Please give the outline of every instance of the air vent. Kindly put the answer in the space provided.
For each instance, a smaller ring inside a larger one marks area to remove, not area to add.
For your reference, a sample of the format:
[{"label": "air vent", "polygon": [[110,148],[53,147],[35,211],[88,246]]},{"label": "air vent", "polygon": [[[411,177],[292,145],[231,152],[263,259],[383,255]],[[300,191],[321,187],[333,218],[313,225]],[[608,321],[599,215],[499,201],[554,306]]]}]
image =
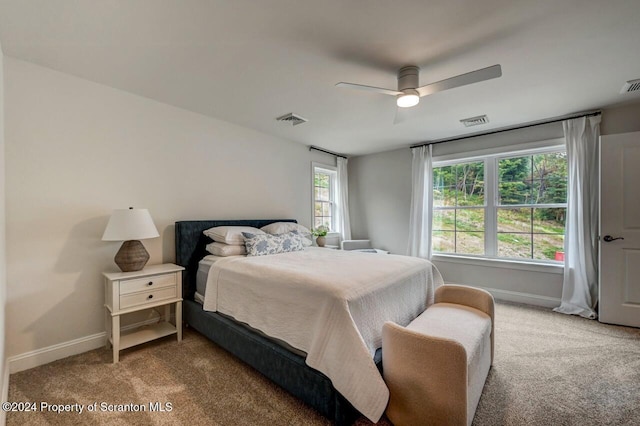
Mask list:
[{"label": "air vent", "polygon": [[479,116],[463,119],[459,121],[464,124],[465,127],[469,127],[486,124],[489,123],[489,118],[485,115],[481,115],[483,116]]},{"label": "air vent", "polygon": [[640,79],[636,79],[636,80],[627,81],[623,86],[620,92],[621,93],[627,93],[631,92],[640,91]]},{"label": "air vent", "polygon": [[290,113],[276,118],[277,121],[290,123],[294,126],[307,122],[308,120],[298,115],[293,113]]}]

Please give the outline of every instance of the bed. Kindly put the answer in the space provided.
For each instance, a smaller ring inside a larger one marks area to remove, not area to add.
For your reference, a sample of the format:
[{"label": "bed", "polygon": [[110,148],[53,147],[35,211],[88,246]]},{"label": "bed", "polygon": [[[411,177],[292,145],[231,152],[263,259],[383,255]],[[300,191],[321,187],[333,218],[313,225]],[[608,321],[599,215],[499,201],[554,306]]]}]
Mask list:
[{"label": "bed", "polygon": [[[220,280],[220,286],[208,291],[224,302],[227,288],[234,288],[240,295],[235,310],[221,304],[217,313],[203,309],[202,300],[195,301],[199,261],[207,255],[205,247],[210,240],[201,232],[211,227],[229,225],[261,227],[274,222],[296,222],[290,219],[280,220],[197,221],[176,222],[176,262],[187,269],[183,275],[184,319],[192,327],[255,368],[274,382],[301,399],[338,424],[350,424],[360,413],[335,388],[340,389],[366,416],[375,421],[383,412],[388,393],[380,375],[381,357],[378,340],[357,321],[361,315],[381,321],[379,312],[387,314],[374,299],[334,301],[329,293],[326,301],[346,311],[328,315],[323,312],[314,313],[322,319],[342,318],[348,324],[326,327],[334,333],[320,333],[321,344],[304,342],[285,331],[286,340],[292,341],[294,348],[271,337],[276,337],[287,317],[282,315],[278,321],[272,319],[274,309],[264,317],[264,323],[260,323],[261,310],[247,308],[243,298],[264,287],[286,299],[287,291],[278,293],[278,284],[291,289],[289,281],[280,280],[281,275],[268,271],[284,261],[283,272],[291,265],[286,263],[306,257],[308,262],[314,262],[314,256],[336,263],[372,264],[373,254],[337,254],[325,249],[310,249],[303,252],[243,259],[228,259],[223,273],[232,276],[234,264],[237,272],[259,267],[255,276],[243,275],[227,287]],[[383,303],[393,305],[393,312],[404,310],[408,312],[392,319],[400,323],[409,321],[423,310],[433,297],[434,280],[425,278],[427,273],[435,275],[434,270],[415,258],[397,257],[396,262],[409,269],[419,267],[421,275],[409,278],[403,286],[416,288],[421,281],[424,288],[417,301],[409,300],[406,295],[401,302],[393,300]],[[342,287],[350,284],[349,280],[333,273],[331,280],[306,277],[301,282],[315,294],[317,284],[344,292]],[[377,275],[369,271],[368,279],[356,279],[362,283],[349,294],[362,293],[363,288],[368,291],[368,282]],[[340,347],[352,345],[346,355],[331,356],[331,345]],[[352,357],[359,358],[359,364],[347,367],[335,364],[342,359],[346,365]],[[281,314],[294,316],[296,326],[304,321],[304,317],[289,312]],[[359,278],[366,275],[366,270],[356,268],[353,273]],[[266,332],[269,336],[238,321],[238,318]],[[395,299],[387,289],[376,297],[385,295],[384,299]],[[356,392],[350,387],[362,376],[362,382]],[[290,300],[271,302],[291,306],[296,303]],[[336,341],[342,334],[347,334],[351,340]],[[321,353],[330,354],[318,357],[317,346],[322,347]],[[394,284],[393,292],[406,291]],[[342,376],[351,373],[353,377],[346,381]],[[384,262],[391,262],[391,256],[385,256]],[[280,324],[275,328],[268,328],[271,323]],[[215,269],[222,270],[221,262]],[[358,303],[358,309],[352,305]]]}]

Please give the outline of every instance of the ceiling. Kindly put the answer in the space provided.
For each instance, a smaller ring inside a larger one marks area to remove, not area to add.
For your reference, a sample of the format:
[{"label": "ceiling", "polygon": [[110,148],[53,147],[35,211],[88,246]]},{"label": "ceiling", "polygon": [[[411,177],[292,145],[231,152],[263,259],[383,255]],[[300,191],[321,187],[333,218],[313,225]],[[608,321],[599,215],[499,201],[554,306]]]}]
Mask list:
[{"label": "ceiling", "polygon": [[[202,114],[305,144],[353,155],[384,151],[417,143],[518,124],[631,101],[640,101],[640,93],[619,94],[624,81],[640,78],[640,0],[403,0],[308,0],[122,0],[100,1],[44,0],[0,0],[0,41],[5,54]],[[425,97],[416,108],[402,111],[401,122],[395,125],[396,109],[394,97],[334,87],[341,81],[396,89],[396,70],[409,64],[421,66],[420,85],[496,64],[502,64],[503,77]],[[310,121],[297,126],[276,122],[275,118],[293,111]],[[491,123],[466,129],[458,120],[487,113]]]}]

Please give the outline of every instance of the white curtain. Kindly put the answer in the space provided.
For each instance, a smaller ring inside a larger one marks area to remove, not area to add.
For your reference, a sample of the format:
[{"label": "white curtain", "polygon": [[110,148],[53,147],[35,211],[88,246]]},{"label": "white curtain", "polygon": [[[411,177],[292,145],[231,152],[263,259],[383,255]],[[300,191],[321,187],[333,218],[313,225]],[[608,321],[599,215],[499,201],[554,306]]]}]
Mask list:
[{"label": "white curtain", "polygon": [[561,306],[553,310],[560,313],[579,315],[586,318],[596,319],[597,315],[595,309],[598,299],[598,211],[599,207],[598,180],[599,175],[598,164],[598,148],[600,116],[565,120],[563,124],[566,142],[568,166],[567,209],[565,231],[565,256],[564,277]]},{"label": "white curtain", "polygon": [[342,240],[350,240],[351,238],[350,220],[349,213],[348,190],[348,178],[347,167],[348,159],[341,157],[337,157],[337,177],[338,183],[337,206],[337,224],[340,231]]},{"label": "white curtain", "polygon": [[420,146],[412,149],[412,193],[409,226],[409,241],[407,255],[431,259],[431,230],[433,198],[433,188],[432,145]]}]

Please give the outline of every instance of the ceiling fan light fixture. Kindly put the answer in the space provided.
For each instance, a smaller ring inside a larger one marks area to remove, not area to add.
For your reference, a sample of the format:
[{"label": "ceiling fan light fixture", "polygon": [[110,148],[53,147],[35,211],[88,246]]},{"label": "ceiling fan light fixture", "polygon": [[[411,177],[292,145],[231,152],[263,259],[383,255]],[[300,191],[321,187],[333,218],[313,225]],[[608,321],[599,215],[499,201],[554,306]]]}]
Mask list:
[{"label": "ceiling fan light fixture", "polygon": [[419,93],[413,89],[405,89],[402,94],[397,96],[397,106],[404,108],[412,107],[418,104],[420,99]]}]

